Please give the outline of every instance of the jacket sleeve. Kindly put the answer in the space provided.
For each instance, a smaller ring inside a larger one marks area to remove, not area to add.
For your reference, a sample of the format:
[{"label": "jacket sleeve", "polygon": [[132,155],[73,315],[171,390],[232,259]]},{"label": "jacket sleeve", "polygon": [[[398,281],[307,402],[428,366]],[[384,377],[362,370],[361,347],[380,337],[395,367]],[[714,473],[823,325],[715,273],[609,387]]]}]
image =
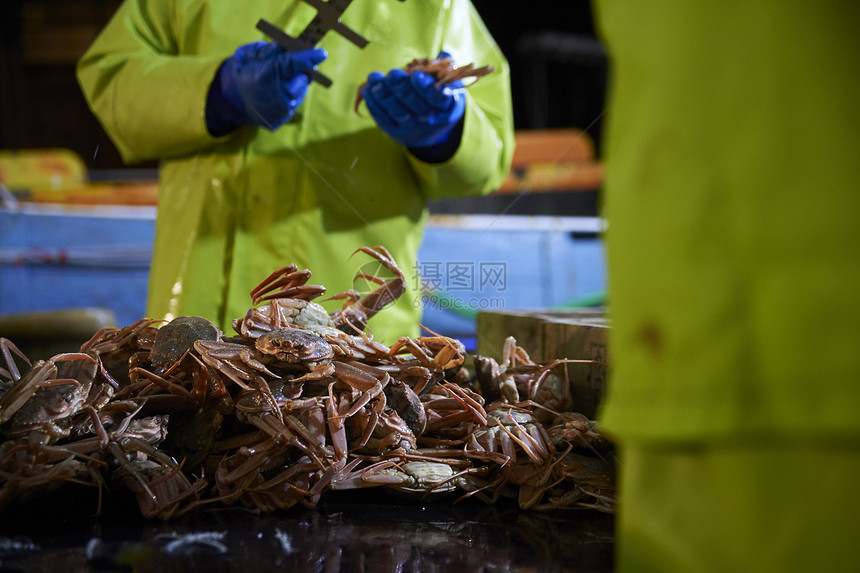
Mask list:
[{"label": "jacket sleeve", "polygon": [[442,164],[426,164],[410,154],[409,158],[424,193],[428,199],[488,194],[498,188],[509,171],[514,148],[514,133],[509,64],[470,2],[455,1],[452,8],[446,12],[439,47],[451,53],[458,67],[472,63],[477,67],[491,64],[496,70],[467,88],[467,100],[461,144],[453,157]]},{"label": "jacket sleeve", "polygon": [[89,106],[118,149],[124,161],[130,163],[157,158],[180,156],[194,152],[217,141],[207,132],[204,113],[208,88],[224,56],[202,56],[182,54],[180,48],[181,40],[173,31],[171,14],[173,2],[148,2],[144,0],[126,0],[78,63],[77,77]]}]

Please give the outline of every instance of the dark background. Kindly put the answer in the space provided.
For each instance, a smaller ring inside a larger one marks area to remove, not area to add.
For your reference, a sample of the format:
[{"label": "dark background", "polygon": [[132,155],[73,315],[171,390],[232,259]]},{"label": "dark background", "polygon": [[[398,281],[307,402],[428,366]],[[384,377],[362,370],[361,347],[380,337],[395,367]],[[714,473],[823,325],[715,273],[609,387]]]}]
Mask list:
[{"label": "dark background", "polygon": [[[119,0],[1,0],[0,5],[0,149],[66,147],[80,154],[90,170],[143,169],[157,167],[157,162],[124,166],[116,150],[88,108],[75,79],[74,65],[120,4]],[[595,36],[590,2],[583,0],[563,2],[528,2],[500,0],[474,0],[474,4],[511,64],[516,129],[575,127],[585,130],[595,142],[599,157],[601,120],[606,79],[606,64],[603,51]]]},{"label": "dark background", "polygon": [[603,48],[596,38],[591,3],[585,0],[572,0],[565,2],[528,2],[509,0],[472,0],[484,21],[508,59],[511,66],[515,124],[516,129],[538,129],[564,127],[576,127],[587,131],[599,148],[600,132],[606,81],[606,58]]}]

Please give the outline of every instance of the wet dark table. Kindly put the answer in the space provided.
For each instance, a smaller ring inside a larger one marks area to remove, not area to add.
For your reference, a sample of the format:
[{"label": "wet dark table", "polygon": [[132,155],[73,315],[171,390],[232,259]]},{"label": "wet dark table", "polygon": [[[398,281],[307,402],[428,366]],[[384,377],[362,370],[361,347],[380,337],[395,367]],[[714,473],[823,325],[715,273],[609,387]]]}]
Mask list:
[{"label": "wet dark table", "polygon": [[326,497],[315,509],[295,508],[265,515],[238,508],[209,510],[169,521],[142,519],[135,505],[111,501],[98,517],[92,517],[93,505],[84,506],[66,496],[11,508],[0,515],[0,571],[65,571],[84,572],[115,571],[200,572],[237,571],[244,573],[281,571],[334,572],[392,571],[413,572],[454,571],[458,572],[535,571],[611,572],[614,516],[592,511],[521,512],[514,502],[503,500],[492,506],[474,500],[455,504],[441,500],[428,503],[393,498],[379,490]]}]

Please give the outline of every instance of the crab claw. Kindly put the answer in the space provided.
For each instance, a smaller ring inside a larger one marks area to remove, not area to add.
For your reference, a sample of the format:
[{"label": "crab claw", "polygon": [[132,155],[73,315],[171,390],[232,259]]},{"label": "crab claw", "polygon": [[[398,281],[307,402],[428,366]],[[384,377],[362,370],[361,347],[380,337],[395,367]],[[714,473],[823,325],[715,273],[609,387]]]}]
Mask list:
[{"label": "crab claw", "polygon": [[325,288],[318,285],[306,285],[311,275],[309,270],[299,270],[295,264],[290,264],[274,271],[253,289],[250,293],[253,305],[270,300],[284,298],[290,298],[301,299],[309,301],[325,293]]},{"label": "crab claw", "polygon": [[379,285],[376,289],[357,300],[351,290],[331,298],[347,298],[346,302],[341,310],[336,311],[330,315],[331,320],[335,327],[349,334],[357,334],[363,331],[368,320],[386,306],[399,298],[405,291],[405,278],[402,272],[387,249],[382,246],[370,247],[364,246],[356,250],[353,255],[359,251],[369,255],[375,259],[394,275],[390,280],[384,280],[376,276],[360,272],[356,274],[356,278],[363,278]]}]

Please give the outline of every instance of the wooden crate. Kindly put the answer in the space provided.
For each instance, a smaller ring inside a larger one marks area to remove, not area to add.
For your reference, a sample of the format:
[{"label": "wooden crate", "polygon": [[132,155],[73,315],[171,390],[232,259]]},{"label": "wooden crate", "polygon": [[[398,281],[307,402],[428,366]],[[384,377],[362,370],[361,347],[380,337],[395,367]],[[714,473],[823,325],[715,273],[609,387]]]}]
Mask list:
[{"label": "wooden crate", "polygon": [[[603,309],[572,311],[555,311],[529,310],[480,312],[477,319],[477,354],[501,360],[504,341],[509,335],[517,339],[517,344],[526,350],[534,361],[539,362],[562,358],[582,360],[592,360],[608,364],[607,336],[609,322]],[[606,387],[607,367],[599,364],[568,364],[568,373],[575,410],[594,419]]]}]

